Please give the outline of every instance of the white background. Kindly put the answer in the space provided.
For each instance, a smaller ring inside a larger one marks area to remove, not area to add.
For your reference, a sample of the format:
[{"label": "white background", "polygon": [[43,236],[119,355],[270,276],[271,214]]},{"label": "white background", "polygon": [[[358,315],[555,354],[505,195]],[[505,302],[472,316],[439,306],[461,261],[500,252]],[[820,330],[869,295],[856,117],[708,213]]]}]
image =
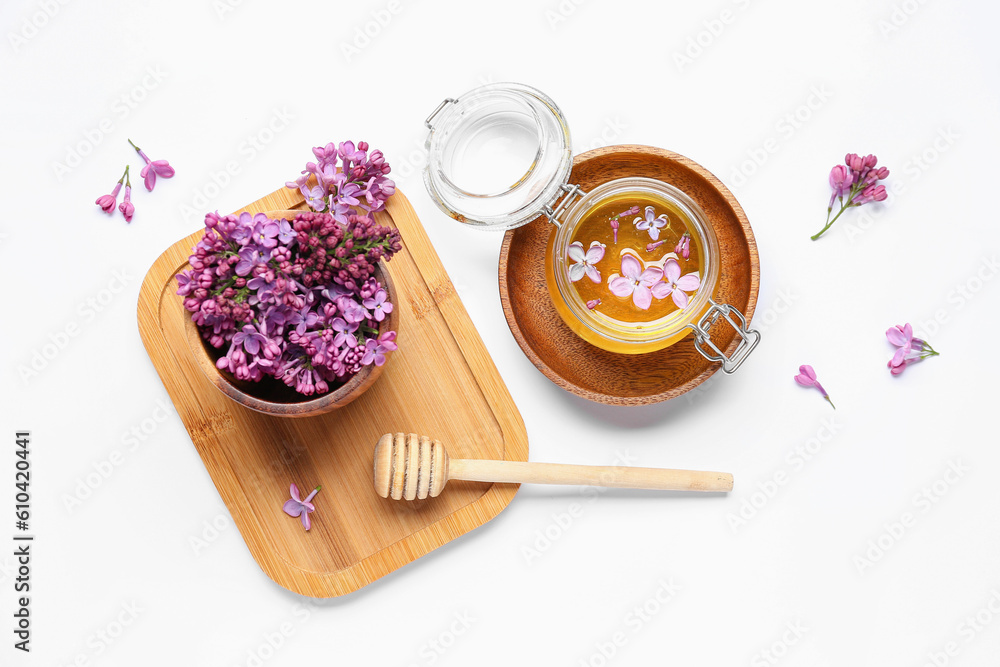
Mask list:
[{"label": "white background", "polygon": [[[0,535],[6,545],[13,530],[13,430],[33,430],[33,653],[12,650],[13,562],[7,545],[0,549],[0,664],[47,665],[567,664],[793,665],[900,664],[994,665],[1000,652],[1000,595],[995,364],[1000,233],[995,212],[998,98],[997,3],[984,2],[606,2],[408,2],[106,2],[11,0],[0,8],[4,209],[0,240],[4,296]],[[205,210],[235,211],[297,175],[314,144],[364,138],[386,153],[400,187],[412,201],[525,419],[533,460],[609,464],[626,451],[634,465],[731,470],[737,487],[728,497],[609,492],[592,499],[577,488],[525,488],[496,520],[354,594],[310,607],[263,576],[245,547],[176,414],[157,408],[167,395],[137,336],[136,303],[141,277],[163,249],[196,229]],[[623,409],[588,403],[555,387],[528,363],[505,326],[496,286],[500,236],[461,229],[433,207],[421,184],[423,120],[442,98],[505,79],[535,85],[557,101],[570,121],[577,150],[613,143],[641,143],[671,149],[701,162],[732,188],[751,220],[760,249],[759,348],[736,377],[716,378],[695,394],[645,408]],[[819,243],[808,240],[825,218],[828,169],[847,152],[877,153],[897,190],[887,203],[849,211]],[[134,158],[127,137],[178,169],[150,195],[134,178],[136,214],[131,226],[93,206]],[[887,371],[886,327],[909,320],[943,353],[894,378]],[[838,408],[791,381],[803,362],[814,366]],[[70,325],[80,332],[30,374],[32,358]],[[123,458],[93,489],[90,480],[116,450]],[[678,587],[667,602],[656,601],[663,580]],[[148,433],[132,448],[126,434],[145,425]],[[582,508],[570,523],[560,519],[574,502]],[[795,451],[811,443],[814,453],[806,462]],[[231,161],[240,173],[220,178]]]}]

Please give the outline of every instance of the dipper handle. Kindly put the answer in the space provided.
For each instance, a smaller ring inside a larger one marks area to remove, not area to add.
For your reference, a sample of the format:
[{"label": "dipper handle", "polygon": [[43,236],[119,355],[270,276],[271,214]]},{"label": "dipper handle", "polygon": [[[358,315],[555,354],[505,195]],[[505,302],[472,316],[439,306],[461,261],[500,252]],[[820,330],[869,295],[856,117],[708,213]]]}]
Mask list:
[{"label": "dipper handle", "polygon": [[725,492],[731,491],[733,487],[733,477],[730,473],[718,472],[635,467],[597,466],[506,461],[460,459],[450,459],[448,466],[448,479],[491,482],[561,484],[644,489]]}]

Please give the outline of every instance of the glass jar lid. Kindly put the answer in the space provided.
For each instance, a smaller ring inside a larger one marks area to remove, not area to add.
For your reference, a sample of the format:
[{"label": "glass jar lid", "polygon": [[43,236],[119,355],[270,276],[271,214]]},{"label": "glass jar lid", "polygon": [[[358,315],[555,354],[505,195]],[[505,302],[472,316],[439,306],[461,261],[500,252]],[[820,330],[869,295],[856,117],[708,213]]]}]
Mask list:
[{"label": "glass jar lid", "polygon": [[522,84],[498,83],[477,88],[459,97],[447,99],[426,119],[428,158],[423,178],[427,189],[437,205],[451,217],[469,226],[485,229],[507,230],[522,226],[550,210],[563,191],[572,167],[570,133],[566,119],[556,104],[541,91]]}]

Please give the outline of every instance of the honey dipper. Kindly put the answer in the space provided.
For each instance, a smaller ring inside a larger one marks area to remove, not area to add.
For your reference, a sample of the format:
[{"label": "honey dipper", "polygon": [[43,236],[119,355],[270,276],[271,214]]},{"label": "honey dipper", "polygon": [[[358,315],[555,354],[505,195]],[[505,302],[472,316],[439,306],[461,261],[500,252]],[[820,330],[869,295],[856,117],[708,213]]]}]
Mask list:
[{"label": "honey dipper", "polygon": [[469,459],[450,459],[442,442],[424,436],[398,433],[382,435],[376,446],[374,457],[374,485],[377,493],[384,498],[412,500],[438,496],[450,479],[486,482],[586,485],[644,489],[725,492],[733,489],[733,477],[730,473],[633,467],[594,466]]}]

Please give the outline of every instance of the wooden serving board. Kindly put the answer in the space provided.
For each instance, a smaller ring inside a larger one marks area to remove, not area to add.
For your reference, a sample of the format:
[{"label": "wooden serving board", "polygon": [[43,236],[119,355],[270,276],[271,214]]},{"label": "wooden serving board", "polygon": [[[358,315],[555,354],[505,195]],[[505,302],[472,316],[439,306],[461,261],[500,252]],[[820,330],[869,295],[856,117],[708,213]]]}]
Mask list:
[{"label": "wooden serving board", "polygon": [[[395,306],[399,309],[398,350],[392,354],[381,377],[364,395],[349,405],[320,416],[296,419],[268,416],[242,407],[213,386],[194,360],[185,335],[182,299],[176,295],[175,274],[188,268],[187,257],[202,233],[201,229],[173,245],[156,260],[143,281],[138,306],[138,325],[144,345],[226,506],[256,561],[268,576],[285,588],[312,597],[332,597],[352,592],[490,520],[506,507],[518,489],[517,485],[453,481],[438,498],[412,502],[385,500],[375,494],[372,478],[374,446],[381,435],[390,432],[417,432],[443,441],[454,457],[527,461],[528,445],[523,421],[415,213],[405,196],[397,190],[377,220],[400,229],[404,247],[387,265],[399,295]],[[321,483],[310,532],[281,509],[293,481],[305,493]],[[251,212],[306,208],[300,193],[283,188],[242,209]]]}]

